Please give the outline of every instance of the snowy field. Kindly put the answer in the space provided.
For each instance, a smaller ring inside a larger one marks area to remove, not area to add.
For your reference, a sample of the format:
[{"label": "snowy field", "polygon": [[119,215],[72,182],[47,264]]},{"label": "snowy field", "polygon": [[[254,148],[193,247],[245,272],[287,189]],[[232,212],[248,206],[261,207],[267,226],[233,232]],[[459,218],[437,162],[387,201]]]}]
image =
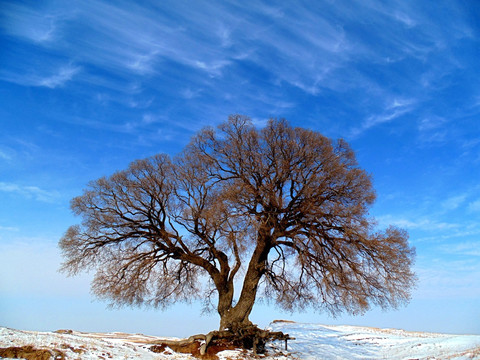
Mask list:
[{"label": "snowy field", "polygon": [[270,327],[276,331],[282,331],[297,339],[289,342],[289,350],[291,354],[302,359],[320,359],[324,360],[351,359],[387,359],[391,360],[410,359],[453,359],[457,360],[464,359],[480,359],[480,335],[454,335],[414,332],[407,332],[402,330],[386,329],[352,326],[332,326],[283,322],[274,322]]},{"label": "snowy field", "polygon": [[[48,349],[52,355],[51,359],[61,359],[63,354],[65,359],[94,360],[120,359],[125,360],[135,359],[150,360],[195,360],[198,359],[190,355],[175,353],[168,349],[164,353],[158,354],[148,350],[152,346],[148,342],[167,338],[162,338],[137,334],[113,333],[87,333],[74,331],[48,332],[23,331],[0,327],[0,348],[32,346],[36,349]],[[227,350],[217,353],[219,360],[254,359],[253,355],[239,351]],[[266,360],[290,360],[294,358],[284,356],[278,350],[270,349],[272,356],[262,357]]]},{"label": "snowy field", "polygon": [[[269,347],[269,356],[261,357],[266,360],[313,359],[325,360],[350,359],[374,360],[379,359],[443,359],[447,360],[480,359],[480,335],[453,335],[415,332],[408,332],[401,330],[348,326],[330,326],[314,324],[305,324],[281,321],[272,323],[270,329],[277,331],[282,331],[297,339],[288,341],[288,354],[283,351],[284,343],[279,342]],[[53,359],[61,353],[65,359],[154,359],[158,360],[195,359],[191,356],[167,351],[161,354],[150,352],[148,342],[160,338],[136,334],[112,333],[85,333],[73,331],[61,332],[45,332],[23,331],[0,327],[0,348],[31,346],[37,349],[46,349],[51,352]],[[254,358],[249,354],[231,350],[218,353],[219,360]]]}]

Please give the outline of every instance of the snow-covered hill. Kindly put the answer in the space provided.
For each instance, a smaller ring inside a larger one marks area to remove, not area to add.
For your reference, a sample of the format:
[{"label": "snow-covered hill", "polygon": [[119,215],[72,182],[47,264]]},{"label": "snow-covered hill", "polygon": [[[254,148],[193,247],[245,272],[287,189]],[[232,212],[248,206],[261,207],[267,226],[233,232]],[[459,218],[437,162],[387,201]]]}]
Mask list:
[{"label": "snow-covered hill", "polygon": [[382,359],[396,360],[405,359],[443,359],[447,360],[480,359],[480,335],[454,335],[418,332],[409,332],[401,330],[351,326],[330,326],[315,324],[307,324],[282,322],[275,322],[270,326],[276,331],[282,331],[297,339],[288,343],[290,353],[302,359],[320,359],[324,360],[351,359],[363,359],[367,360]]},{"label": "snow-covered hill", "polygon": [[[311,359],[327,360],[348,359],[363,359],[367,360],[384,359],[442,359],[447,360],[480,359],[480,335],[453,335],[415,332],[408,332],[401,330],[348,326],[333,326],[276,321],[270,325],[272,330],[286,332],[297,339],[288,342],[289,355],[283,351],[284,344],[280,342],[272,345],[269,349],[269,355],[262,358],[266,360]],[[136,334],[112,333],[85,333],[73,331],[45,332],[23,331],[0,327],[0,348],[22,347],[30,346],[36,349],[44,349],[61,359],[63,354],[65,359],[153,359],[160,360],[195,359],[191,356],[169,352],[157,354],[150,351],[147,342],[160,338]],[[235,359],[250,359],[250,355],[237,351],[228,350],[218,353],[220,360]]]}]

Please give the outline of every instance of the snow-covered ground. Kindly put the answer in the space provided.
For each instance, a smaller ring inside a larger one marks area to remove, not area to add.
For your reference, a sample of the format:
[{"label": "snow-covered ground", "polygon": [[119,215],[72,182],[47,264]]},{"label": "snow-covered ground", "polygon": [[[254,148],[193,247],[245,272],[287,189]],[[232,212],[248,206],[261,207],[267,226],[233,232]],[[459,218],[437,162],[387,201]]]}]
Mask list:
[{"label": "snow-covered ground", "polygon": [[[197,358],[186,354],[175,353],[169,349],[160,354],[148,350],[152,345],[147,343],[151,341],[166,339],[162,338],[137,334],[113,333],[87,333],[74,331],[48,332],[24,331],[0,327],[0,349],[4,348],[32,346],[36,349],[47,349],[51,351],[53,360],[55,354],[64,353],[65,359],[98,360],[116,359],[127,360],[133,359],[152,360],[193,360]],[[252,354],[246,354],[239,350],[227,350],[217,353],[219,360],[253,359]],[[275,349],[270,349],[272,356],[262,357],[266,360],[289,360]]]},{"label": "snow-covered ground", "polygon": [[334,360],[345,359],[367,359],[371,360],[378,359],[398,360],[403,359],[438,359],[453,360],[480,359],[480,335],[453,335],[417,332],[409,332],[401,330],[351,326],[331,326],[315,324],[308,324],[285,322],[274,322],[270,327],[276,331],[282,331],[297,339],[288,343],[291,354],[305,360],[310,359]]},{"label": "snow-covered ground", "polygon": [[[480,359],[480,335],[453,335],[415,332],[408,332],[401,330],[348,326],[331,326],[315,324],[305,324],[279,321],[271,324],[270,329],[287,333],[296,339],[288,342],[289,355],[282,355],[283,342],[278,342],[269,348],[270,355],[262,358],[266,360],[313,359],[325,360],[350,359],[363,359],[367,360],[384,359],[432,359],[453,360]],[[63,332],[45,332],[23,331],[0,327],[0,348],[30,346],[39,349],[61,350],[66,359],[131,359],[160,360],[195,359],[191,356],[169,352],[157,354],[150,351],[147,342],[160,338],[136,334],[112,333],[85,333],[73,331]],[[221,360],[254,358],[242,352],[229,350],[217,354]]]}]

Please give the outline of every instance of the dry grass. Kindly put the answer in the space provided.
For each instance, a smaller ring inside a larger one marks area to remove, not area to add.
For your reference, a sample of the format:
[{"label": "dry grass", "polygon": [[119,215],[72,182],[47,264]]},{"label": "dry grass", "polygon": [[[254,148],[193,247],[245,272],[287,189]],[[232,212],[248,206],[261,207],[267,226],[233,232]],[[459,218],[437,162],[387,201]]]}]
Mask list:
[{"label": "dry grass", "polygon": [[62,351],[55,349],[37,349],[30,345],[26,345],[28,346],[16,347],[0,348],[0,358],[20,358],[28,360],[49,360],[53,359],[58,360],[65,360],[65,355]]},{"label": "dry grass", "polygon": [[272,323],[296,323],[295,321],[287,320],[273,320]]},{"label": "dry grass", "polygon": [[458,358],[456,357],[462,356],[463,358],[475,360],[473,359],[480,359],[480,347],[478,347],[476,348],[470,349],[464,352],[457,354],[455,354],[445,359],[447,359]]}]

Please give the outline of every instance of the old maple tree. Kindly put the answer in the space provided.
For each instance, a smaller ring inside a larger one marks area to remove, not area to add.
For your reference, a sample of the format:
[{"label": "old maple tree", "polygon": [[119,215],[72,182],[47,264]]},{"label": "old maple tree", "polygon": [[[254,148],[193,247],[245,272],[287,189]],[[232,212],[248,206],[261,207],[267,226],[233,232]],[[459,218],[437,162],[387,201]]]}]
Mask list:
[{"label": "old maple tree", "polygon": [[272,120],[261,130],[256,129],[246,117],[235,115],[216,129],[207,128],[199,132],[179,155],[173,158],[164,154],[133,162],[127,169],[91,182],[83,195],[73,199],[71,207],[83,220],[82,224],[70,227],[59,243],[65,258],[63,269],[73,274],[86,269],[96,269],[92,287],[95,294],[116,304],[165,306],[174,301],[203,297],[217,301],[216,309],[220,317],[220,330],[236,331],[251,325],[249,317],[257,297],[262,295],[289,311],[308,306],[333,312],[362,313],[373,304],[383,307],[395,306],[408,300],[415,275],[410,271],[415,252],[408,244],[406,231],[392,227],[380,232],[375,231],[375,223],[367,214],[375,196],[369,175],[357,165],[354,154],[345,141],[334,142],[315,131],[292,127],[284,120]]}]

